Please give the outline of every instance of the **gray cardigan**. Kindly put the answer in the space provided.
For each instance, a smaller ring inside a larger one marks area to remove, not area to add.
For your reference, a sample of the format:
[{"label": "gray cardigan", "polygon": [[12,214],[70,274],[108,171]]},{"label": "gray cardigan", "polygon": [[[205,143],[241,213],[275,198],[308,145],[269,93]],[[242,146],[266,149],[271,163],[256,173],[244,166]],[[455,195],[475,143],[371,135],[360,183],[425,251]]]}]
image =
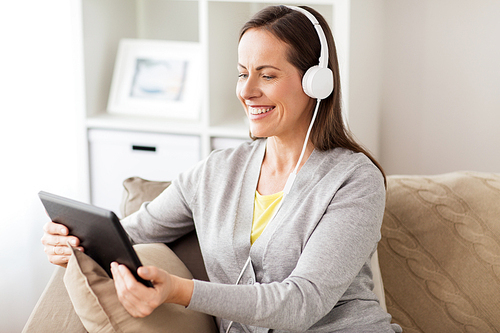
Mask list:
[{"label": "gray cardigan", "polygon": [[[231,149],[216,151],[189,171],[180,175],[157,199],[143,205],[138,212],[124,219],[122,223],[134,242],[171,242],[195,228],[210,282],[196,281],[189,309],[214,315],[222,320],[221,333],[230,321],[235,321],[231,332],[387,332],[401,332],[399,326],[390,324],[390,316],[382,310],[372,290],[373,286],[370,259],[380,238],[380,230],[385,204],[385,189],[381,173],[365,155],[340,148],[325,152],[314,150],[298,174],[290,193],[284,200],[280,211],[252,247],[250,242],[254,197],[265,150],[265,140],[259,140]],[[243,273],[239,286],[234,285],[249,255],[252,263]]]}]

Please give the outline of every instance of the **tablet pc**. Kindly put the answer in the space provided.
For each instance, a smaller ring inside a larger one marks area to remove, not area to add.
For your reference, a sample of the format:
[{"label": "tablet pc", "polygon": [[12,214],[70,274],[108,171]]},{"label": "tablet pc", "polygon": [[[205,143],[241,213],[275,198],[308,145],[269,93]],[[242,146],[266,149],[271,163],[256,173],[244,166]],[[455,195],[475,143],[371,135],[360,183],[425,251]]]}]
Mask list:
[{"label": "tablet pc", "polygon": [[142,265],[133,247],[127,234],[123,228],[117,216],[111,211],[53,194],[42,191],[38,194],[49,216],[53,222],[60,223],[66,226],[69,230],[69,234],[80,238],[80,244],[84,249],[85,253],[98,263],[107,273],[112,278],[110,264],[115,261],[128,267],[138,281],[149,287],[153,287],[152,283],[141,278],[137,274],[137,268]]}]

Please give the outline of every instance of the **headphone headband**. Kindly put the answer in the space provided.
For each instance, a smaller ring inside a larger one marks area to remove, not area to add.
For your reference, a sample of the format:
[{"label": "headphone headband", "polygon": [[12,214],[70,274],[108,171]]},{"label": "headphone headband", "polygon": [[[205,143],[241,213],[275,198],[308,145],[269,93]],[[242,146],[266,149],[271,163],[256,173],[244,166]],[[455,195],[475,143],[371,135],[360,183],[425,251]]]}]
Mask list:
[{"label": "headphone headband", "polygon": [[322,28],[320,24],[314,15],[305,9],[297,6],[286,6],[289,8],[296,11],[300,12],[306,16],[310,20],[317,32],[320,42],[321,48],[319,60],[319,66],[323,68],[328,68],[328,59],[329,57],[326,37]]}]

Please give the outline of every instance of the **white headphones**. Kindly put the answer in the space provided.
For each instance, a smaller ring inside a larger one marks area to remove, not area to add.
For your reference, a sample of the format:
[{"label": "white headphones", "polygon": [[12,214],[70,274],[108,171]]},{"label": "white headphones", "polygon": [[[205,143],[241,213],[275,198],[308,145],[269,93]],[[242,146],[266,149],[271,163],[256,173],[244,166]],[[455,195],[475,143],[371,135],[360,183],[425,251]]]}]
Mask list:
[{"label": "white headphones", "polygon": [[334,88],[333,73],[329,67],[328,69],[328,61],[329,57],[328,52],[328,44],[323,30],[321,26],[314,15],[305,9],[295,6],[286,6],[289,8],[300,12],[308,18],[314,26],[317,32],[321,46],[321,50],[319,60],[319,64],[308,69],[303,76],[302,83],[303,89],[306,94],[312,98],[321,100],[327,98],[332,93]]}]

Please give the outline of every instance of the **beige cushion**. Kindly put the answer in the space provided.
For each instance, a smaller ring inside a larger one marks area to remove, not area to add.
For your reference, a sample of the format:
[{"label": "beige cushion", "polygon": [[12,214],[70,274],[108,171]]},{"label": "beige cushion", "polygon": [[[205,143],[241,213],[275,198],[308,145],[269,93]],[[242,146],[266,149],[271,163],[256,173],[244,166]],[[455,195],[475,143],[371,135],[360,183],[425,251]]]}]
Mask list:
[{"label": "beige cushion", "polygon": [[130,177],[123,181],[124,190],[120,208],[121,217],[126,217],[139,209],[144,202],[153,200],[155,198],[172,183],[168,181],[151,181],[143,179],[139,177]]},{"label": "beige cushion", "polygon": [[379,258],[385,289],[388,312],[393,315],[394,321],[400,324],[405,332],[497,332],[500,325],[500,175],[472,172],[464,172],[432,176],[388,176],[388,192],[386,209],[382,229],[382,239],[378,246]]},{"label": "beige cushion", "polygon": [[[96,332],[118,332],[122,333],[135,332],[197,333],[204,332],[216,332],[215,324],[211,316],[189,310],[182,306],[174,304],[164,304],[159,307],[150,315],[144,318],[135,318],[129,315],[118,299],[113,281],[99,265],[84,253],[74,250],[65,273],[64,282],[74,308],[86,329],[91,333]],[[144,265],[152,265],[164,269],[173,274],[186,278],[191,278],[191,274],[183,264],[168,247],[163,244],[146,244],[135,246],[135,250]]]}]

